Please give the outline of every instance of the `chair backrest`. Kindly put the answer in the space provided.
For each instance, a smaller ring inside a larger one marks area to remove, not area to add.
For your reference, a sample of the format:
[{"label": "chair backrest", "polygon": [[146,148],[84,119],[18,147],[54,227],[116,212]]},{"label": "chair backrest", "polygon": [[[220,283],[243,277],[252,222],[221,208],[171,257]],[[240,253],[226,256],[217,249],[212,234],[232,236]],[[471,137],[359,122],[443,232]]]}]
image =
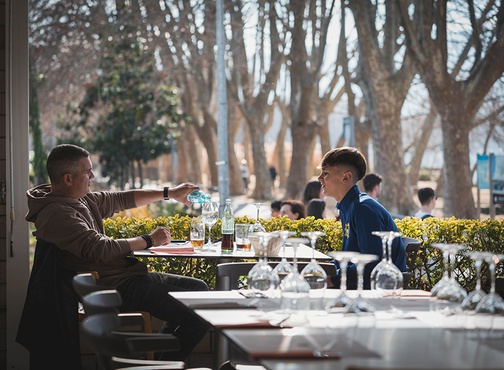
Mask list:
[{"label": "chair backrest", "polygon": [[82,298],[84,309],[87,315],[93,315],[103,313],[119,313],[119,308],[122,303],[122,299],[120,294],[117,290],[113,289],[106,290],[101,290],[92,292],[86,295]]},{"label": "chair backrest", "polygon": [[82,301],[82,297],[90,293],[104,288],[97,286],[95,276],[91,273],[79,273],[73,277],[72,282],[73,287],[76,292]]},{"label": "chair backrest", "polygon": [[411,273],[414,271],[417,254],[421,247],[421,241],[417,239],[408,237],[401,237],[405,250],[407,261],[407,271]]},{"label": "chair backrest", "polygon": [[[243,276],[247,276],[249,272],[256,263],[257,262],[231,262],[229,263],[222,263],[217,265],[216,282],[216,290],[230,290],[239,288],[239,279]],[[318,263],[323,268],[327,275],[336,275],[336,266],[332,263]],[[309,262],[297,262],[298,270],[301,271]],[[269,265],[274,268],[279,262],[269,262]]]},{"label": "chair backrest", "polygon": [[416,261],[417,254],[421,247],[421,241],[417,239],[408,237],[401,237],[403,244],[405,248],[406,258],[407,272],[403,272],[403,285],[404,289],[407,289],[413,273],[414,273]]}]

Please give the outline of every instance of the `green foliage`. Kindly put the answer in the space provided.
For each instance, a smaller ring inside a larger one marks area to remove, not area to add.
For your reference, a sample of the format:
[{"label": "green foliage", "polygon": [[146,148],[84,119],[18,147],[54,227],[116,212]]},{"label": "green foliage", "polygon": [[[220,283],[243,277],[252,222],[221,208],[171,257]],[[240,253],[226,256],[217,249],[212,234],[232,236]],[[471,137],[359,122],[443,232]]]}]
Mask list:
[{"label": "green foliage", "polygon": [[[422,241],[422,247],[415,262],[416,269],[409,287],[428,290],[441,278],[443,271],[442,256],[438,249],[432,246],[433,243],[457,243],[479,251],[491,251],[495,253],[504,253],[504,220],[488,220],[484,221],[449,218],[429,218],[423,221],[415,217],[395,220],[399,230],[403,236],[415,238]],[[189,239],[189,233],[191,216],[174,215],[169,217],[145,218],[132,218],[120,217],[104,220],[105,231],[108,236],[115,238],[127,238],[151,232],[158,226],[169,226],[173,239]],[[281,217],[260,221],[267,231],[287,230],[296,231],[296,237],[301,237],[301,232],[314,230],[323,231],[326,235],[317,239],[317,250],[324,253],[340,250],[342,243],[342,230],[340,222],[333,219],[316,220],[312,217],[294,221]],[[206,281],[210,287],[215,287],[215,260],[192,258],[187,259],[177,258],[172,259],[146,258],[144,260],[152,270],[186,275],[200,278]],[[472,261],[461,253],[455,264],[454,273],[459,283],[469,291],[475,287],[475,273]],[[488,292],[489,284],[488,268],[485,263],[482,270],[482,285]],[[221,220],[212,227],[212,240],[221,239]],[[234,222],[253,224],[256,220],[245,216],[236,218]],[[504,275],[501,265],[497,270],[497,276]]]},{"label": "green foliage", "polygon": [[126,31],[119,41],[115,39],[105,43],[101,64],[101,75],[96,84],[88,88],[86,95],[80,105],[79,110],[81,125],[88,133],[88,146],[92,152],[99,154],[99,161],[102,167],[102,174],[109,177],[111,182],[121,187],[129,181],[133,183],[135,164],[141,171],[141,164],[170,152],[173,139],[179,136],[180,123],[185,117],[179,109],[179,97],[176,88],[160,84],[158,75],[154,67],[155,63],[152,53],[133,37],[129,38]]},{"label": "green foliage", "polygon": [[[415,262],[416,270],[410,282],[410,287],[430,290],[442,276],[443,272],[442,254],[439,249],[431,246],[435,243],[456,243],[465,246],[471,250],[480,251],[489,251],[495,253],[504,253],[504,220],[478,220],[458,219],[453,218],[428,218],[423,221],[416,218],[406,218],[396,221],[399,231],[405,236],[416,238],[422,241],[422,248],[419,252]],[[474,290],[476,278],[473,262],[464,253],[459,253],[453,267],[453,273],[458,282],[468,291]],[[488,291],[490,286],[490,278],[487,265],[483,263],[481,276],[483,289]],[[501,265],[497,270],[497,276],[504,275]]]}]

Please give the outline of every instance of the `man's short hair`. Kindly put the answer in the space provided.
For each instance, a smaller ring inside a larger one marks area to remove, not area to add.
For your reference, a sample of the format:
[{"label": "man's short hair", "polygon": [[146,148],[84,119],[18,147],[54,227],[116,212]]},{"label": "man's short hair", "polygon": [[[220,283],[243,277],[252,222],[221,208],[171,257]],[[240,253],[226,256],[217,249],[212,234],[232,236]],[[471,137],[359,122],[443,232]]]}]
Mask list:
[{"label": "man's short hair", "polygon": [[422,205],[427,205],[432,199],[436,197],[435,192],[432,188],[428,187],[424,187],[426,188],[420,188],[417,193],[418,197],[419,200]]},{"label": "man's short hair", "polygon": [[383,177],[378,174],[372,173],[368,173],[370,174],[365,175],[362,181],[363,181],[363,185],[366,193],[371,192],[374,188],[375,186],[380,184],[382,182],[382,178]]},{"label": "man's short hair", "polygon": [[81,147],[71,144],[61,144],[52,149],[47,159],[46,167],[51,183],[58,184],[63,176],[68,173],[74,173],[79,166],[79,161],[80,159],[89,157],[89,152]]},{"label": "man's short hair", "polygon": [[326,153],[322,159],[321,165],[318,167],[322,168],[327,167],[332,167],[340,165],[346,165],[350,167],[354,170],[357,177],[357,181],[361,180],[364,176],[366,172],[367,168],[367,164],[366,160],[364,156],[357,148],[351,147],[340,147],[331,150]]}]

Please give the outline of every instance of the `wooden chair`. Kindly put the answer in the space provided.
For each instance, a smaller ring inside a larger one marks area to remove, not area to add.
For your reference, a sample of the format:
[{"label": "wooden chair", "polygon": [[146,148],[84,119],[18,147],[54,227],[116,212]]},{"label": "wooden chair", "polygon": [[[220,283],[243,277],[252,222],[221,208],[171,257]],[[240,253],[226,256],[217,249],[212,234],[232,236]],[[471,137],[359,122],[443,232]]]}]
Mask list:
[{"label": "wooden chair", "polygon": [[404,289],[408,289],[411,278],[415,270],[415,266],[417,254],[421,247],[421,241],[417,239],[408,237],[401,237],[403,244],[405,248],[406,257],[407,271],[403,273],[403,283]]},{"label": "wooden chair", "polygon": [[[239,278],[242,276],[247,276],[249,272],[256,263],[257,262],[231,262],[229,263],[221,263],[217,265],[216,282],[216,290],[229,290],[238,289]],[[328,275],[336,275],[336,266],[332,263],[318,263]],[[301,271],[309,262],[297,262],[298,270]],[[270,266],[274,267],[280,262],[269,262]]]}]

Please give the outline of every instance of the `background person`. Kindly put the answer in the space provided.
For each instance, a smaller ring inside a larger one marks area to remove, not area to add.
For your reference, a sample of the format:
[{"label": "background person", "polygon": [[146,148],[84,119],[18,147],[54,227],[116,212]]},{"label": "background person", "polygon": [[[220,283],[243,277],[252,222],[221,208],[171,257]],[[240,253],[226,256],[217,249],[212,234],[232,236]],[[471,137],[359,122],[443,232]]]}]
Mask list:
[{"label": "background person", "polygon": [[322,199],[313,199],[308,202],[307,208],[306,206],[307,213],[307,217],[312,216],[316,218],[314,219],[321,219],[325,218],[325,214],[326,202]]},{"label": "background person", "polygon": [[149,234],[125,239],[112,239],[105,234],[102,219],[110,217],[115,213],[165,199],[173,199],[188,205],[187,195],[200,187],[187,183],[159,190],[143,189],[115,192],[111,191],[91,192],[90,188],[93,177],[92,164],[88,151],[75,145],[61,144],[52,149],[47,160],[47,170],[51,183],[40,185],[27,191],[28,209],[26,220],[35,224],[34,237],[49,244],[49,248],[57,248],[61,256],[61,268],[77,273],[83,271],[97,271],[100,277],[97,284],[117,289],[122,297],[121,311],[147,311],[165,322],[161,331],[174,334],[180,341],[181,348],[180,352],[167,352],[160,358],[185,361],[189,354],[207,332],[208,324],[169,295],[169,291],[198,290],[208,290],[207,284],[199,279],[163,273],[148,272],[148,266],[131,255],[133,251],[146,249],[155,245],[164,245],[171,241],[170,229],[166,227],[159,227]]},{"label": "background person", "polygon": [[381,191],[382,176],[378,174],[372,173],[368,173],[370,174],[365,175],[363,179],[362,180],[364,188],[366,193],[374,199],[378,201]]},{"label": "background person", "polygon": [[271,201],[270,208],[271,212],[271,216],[272,218],[281,216],[280,215],[280,213],[282,202],[281,200],[276,200],[272,202]]},{"label": "background person", "polygon": [[306,184],[303,191],[302,202],[304,203],[305,207],[311,199],[323,199],[324,195],[322,191],[322,187],[321,183],[317,180],[313,180],[306,183]]},{"label": "background person", "polygon": [[431,213],[435,207],[437,198],[434,189],[429,187],[425,187],[418,190],[417,195],[421,205],[420,210],[417,211],[414,216],[423,220],[430,217],[433,217]]},{"label": "background person", "polygon": [[[364,289],[370,289],[370,273],[381,258],[383,253],[381,238],[372,234],[372,231],[398,231],[397,226],[388,212],[382,205],[368,195],[360,192],[357,182],[365,176],[367,165],[365,158],[358,149],[350,147],[340,147],[327,152],[322,159],[320,167],[321,171],[318,179],[321,183],[325,196],[333,197],[336,201],[343,230],[343,239],[342,250],[363,253],[376,254],[379,258],[376,262],[365,265],[364,275]],[[404,248],[400,238],[395,238],[392,247],[392,262],[402,271],[406,271],[406,261]],[[355,289],[357,285],[356,265],[349,263],[347,271],[347,285],[349,289]],[[328,276],[328,287],[340,287],[340,273],[337,261],[333,261],[338,269],[337,276]]]},{"label": "background person", "polygon": [[243,183],[245,190],[249,189],[248,188],[248,184],[250,175],[250,172],[247,161],[248,160],[242,159],[239,168],[240,172]]},{"label": "background person", "polygon": [[280,216],[287,216],[291,220],[297,220],[306,217],[306,210],[305,206],[302,202],[295,200],[287,200],[282,202],[280,213]]}]

